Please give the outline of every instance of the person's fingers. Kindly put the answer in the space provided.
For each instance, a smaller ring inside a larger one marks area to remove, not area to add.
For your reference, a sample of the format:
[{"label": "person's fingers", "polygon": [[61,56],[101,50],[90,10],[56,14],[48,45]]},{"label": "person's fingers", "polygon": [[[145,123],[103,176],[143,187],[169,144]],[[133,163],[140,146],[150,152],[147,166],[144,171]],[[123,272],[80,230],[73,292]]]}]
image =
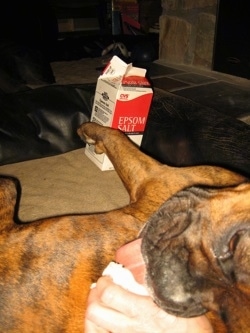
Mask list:
[{"label": "person's fingers", "polygon": [[[108,332],[117,333],[123,333],[134,332],[130,328],[132,325],[132,319],[121,313],[103,305],[103,304],[96,301],[89,304],[86,313],[85,327],[89,330],[86,330],[86,333],[104,333]],[[102,327],[103,331],[94,330],[96,328]]]},{"label": "person's fingers", "polygon": [[167,313],[159,308],[150,297],[137,295],[125,290],[121,287],[114,284],[110,278],[106,277],[101,277],[98,281],[95,288],[91,290],[86,315],[85,326],[86,324],[86,333],[128,333],[141,332],[145,333],[168,332],[206,332],[212,333],[211,325],[205,316],[196,318],[184,319],[186,318],[178,318]]},{"label": "person's fingers", "polygon": [[[98,281],[95,288],[91,292],[90,299],[86,314],[86,318],[97,325],[101,326],[112,333],[143,332],[161,332],[162,326],[164,330],[175,322],[176,318],[159,309],[157,306],[149,296],[142,296],[134,294],[113,283],[111,279],[107,277],[101,277]],[[155,325],[155,318],[157,318],[157,322]]]},{"label": "person's fingers", "polygon": [[[92,321],[88,319],[89,317],[95,319],[96,317],[94,314],[92,317],[93,310],[95,314],[96,308],[97,306],[97,317],[100,311],[102,311],[102,306],[103,306],[100,302],[97,288],[93,286],[90,291],[87,302],[87,309],[85,313],[85,328],[84,332],[87,333],[108,333],[110,332],[103,328],[103,324],[102,327],[98,326]],[[91,306],[92,303],[97,304],[94,306],[95,305]],[[99,307],[98,309],[99,305],[100,304],[100,309]],[[109,278],[105,279],[108,280]]]},{"label": "person's fingers", "polygon": [[[95,300],[99,299],[98,292],[97,288],[95,287],[97,286],[93,287],[90,289],[90,293],[89,293],[87,302],[87,306],[94,301],[97,301]],[[97,285],[97,284],[98,283],[94,284]]]},{"label": "person's fingers", "polygon": [[[85,315],[85,333],[105,333],[112,332],[127,333],[128,331],[125,326],[128,322],[128,318],[123,314],[119,312],[110,306],[109,301],[109,294],[113,295],[117,292],[116,286],[112,281],[110,277],[105,276],[98,279],[95,287],[91,289],[88,299],[88,304],[87,309]],[[124,324],[124,328],[120,327]]]},{"label": "person's fingers", "polygon": [[[96,292],[95,297],[97,296],[101,302],[102,302],[107,306],[115,310],[119,309],[119,311],[129,317],[133,317],[137,315],[140,311],[145,312],[145,304],[152,306],[153,300],[148,296],[139,296],[136,294],[132,293],[117,285],[113,283],[111,279],[107,277],[101,277],[98,281],[96,287]],[[156,312],[158,309],[156,306],[155,308]]]},{"label": "person's fingers", "polygon": [[85,327],[84,332],[87,333],[109,333],[109,331],[107,331],[107,330],[103,328],[98,326],[91,321],[87,319],[85,321]]},{"label": "person's fingers", "polygon": [[[106,306],[101,302],[95,301],[89,304],[86,314],[86,322],[89,321],[89,330],[85,333],[98,333],[100,331],[94,329],[100,326],[105,330],[100,332],[101,333],[111,332],[114,333],[153,333],[172,332],[175,326],[176,317],[167,314],[150,301],[146,299],[143,310],[137,310],[135,304],[135,311],[134,316],[128,316],[120,311],[123,309],[116,310],[110,307]],[[145,296],[140,296],[136,295],[136,298],[142,298]],[[177,330],[177,332],[183,332],[183,330]]]}]

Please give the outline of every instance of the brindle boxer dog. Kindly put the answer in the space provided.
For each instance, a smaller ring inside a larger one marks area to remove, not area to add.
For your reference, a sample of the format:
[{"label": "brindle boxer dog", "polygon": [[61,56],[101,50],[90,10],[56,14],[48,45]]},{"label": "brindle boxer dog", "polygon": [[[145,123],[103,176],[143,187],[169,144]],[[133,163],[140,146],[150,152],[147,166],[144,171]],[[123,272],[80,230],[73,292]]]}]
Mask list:
[{"label": "brindle boxer dog", "polygon": [[[149,286],[153,289],[158,303],[172,313],[187,316],[197,315],[210,310],[218,313],[225,322],[229,332],[248,332],[250,325],[250,319],[247,311],[249,302],[249,219],[249,211],[246,204],[250,191],[249,185],[236,186],[246,181],[245,177],[218,167],[204,166],[176,168],[161,164],[139,151],[122,132],[92,123],[86,123],[79,128],[78,133],[87,142],[95,144],[95,148],[98,153],[105,152],[110,158],[130,195],[130,202],[126,207],[105,213],[85,215],[59,216],[23,224],[16,220],[16,185],[13,179],[1,178],[0,207],[1,220],[0,249],[0,331],[6,333],[58,332],[79,333],[84,331],[84,313],[90,285],[95,282],[120,246],[136,238],[147,220],[167,199],[171,198],[148,223],[143,231],[145,238],[143,249],[149,269]],[[224,190],[186,189],[194,185],[220,187],[233,187]],[[153,283],[155,270],[161,272],[166,271],[165,279]],[[159,251],[162,251],[162,268],[158,266],[159,258]],[[158,259],[156,264],[152,255]]]}]

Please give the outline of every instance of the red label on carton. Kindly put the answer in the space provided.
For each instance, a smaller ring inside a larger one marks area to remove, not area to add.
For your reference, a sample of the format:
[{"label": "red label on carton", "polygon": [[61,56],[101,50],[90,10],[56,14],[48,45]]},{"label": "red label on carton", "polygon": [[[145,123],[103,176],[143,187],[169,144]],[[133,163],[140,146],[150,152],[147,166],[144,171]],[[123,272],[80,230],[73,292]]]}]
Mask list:
[{"label": "red label on carton", "polygon": [[143,133],[145,127],[150,106],[152,98],[152,93],[148,93],[134,98],[129,100],[129,92],[126,96],[121,96],[121,99],[117,100],[116,105],[116,111],[114,114],[112,125],[111,127],[120,129],[127,134],[132,133]]},{"label": "red label on carton", "polygon": [[150,87],[150,84],[146,77],[134,76],[127,76],[122,79],[122,86],[125,87]]}]

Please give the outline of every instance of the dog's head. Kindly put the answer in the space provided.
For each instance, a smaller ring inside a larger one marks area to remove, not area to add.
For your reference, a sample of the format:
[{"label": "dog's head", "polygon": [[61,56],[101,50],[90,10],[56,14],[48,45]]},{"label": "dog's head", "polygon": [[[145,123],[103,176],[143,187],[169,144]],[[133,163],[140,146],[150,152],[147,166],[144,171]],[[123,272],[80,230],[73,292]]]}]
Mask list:
[{"label": "dog's head", "polygon": [[190,188],[180,192],[165,202],[159,210],[148,222],[142,232],[142,252],[146,265],[148,286],[156,303],[168,312],[178,316],[189,317],[200,315],[210,310],[216,311],[221,314],[231,303],[250,302],[250,184],[244,184],[235,188],[219,189]]}]

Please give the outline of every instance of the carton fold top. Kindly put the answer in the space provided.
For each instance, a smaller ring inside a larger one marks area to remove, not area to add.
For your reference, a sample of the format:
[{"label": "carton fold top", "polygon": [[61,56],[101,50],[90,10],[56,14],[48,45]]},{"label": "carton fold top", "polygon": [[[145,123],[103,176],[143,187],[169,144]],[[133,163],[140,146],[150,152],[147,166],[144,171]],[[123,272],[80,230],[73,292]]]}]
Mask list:
[{"label": "carton fold top", "polygon": [[128,64],[123,61],[118,57],[114,55],[108,64],[105,68],[101,76],[102,77],[112,77],[131,76],[136,76],[145,77],[146,73],[146,69],[143,68],[133,67],[132,63]]}]

